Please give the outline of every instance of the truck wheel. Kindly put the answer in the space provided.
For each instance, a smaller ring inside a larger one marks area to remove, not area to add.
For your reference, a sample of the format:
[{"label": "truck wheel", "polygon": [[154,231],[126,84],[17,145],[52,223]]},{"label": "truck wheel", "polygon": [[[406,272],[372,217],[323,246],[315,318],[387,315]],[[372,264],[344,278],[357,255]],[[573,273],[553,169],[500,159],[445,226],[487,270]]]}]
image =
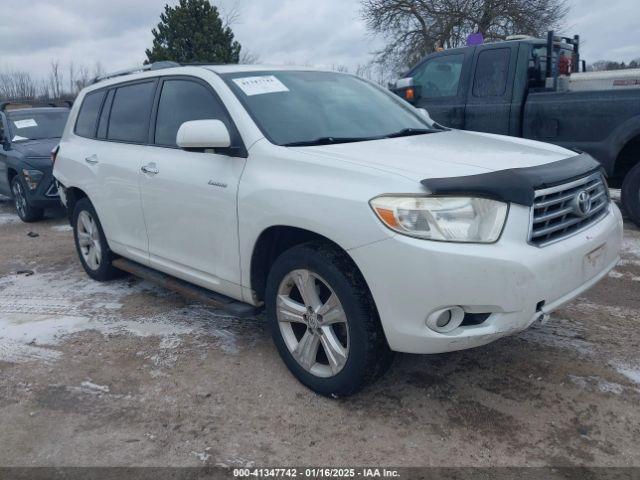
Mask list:
[{"label": "truck wheel", "polygon": [[267,314],[273,338],[279,352],[287,367],[300,382],[319,394],[336,398],[353,394],[383,374],[391,364],[393,353],[389,348],[370,294],[362,277],[346,254],[333,247],[320,243],[308,243],[294,247],[280,255],[269,272],[265,295]]},{"label": "truck wheel", "polygon": [[99,281],[107,281],[121,276],[125,273],[111,266],[114,255],[109,248],[102,228],[96,212],[89,199],[85,197],[78,201],[75,206],[73,214],[73,224],[75,245],[82,265],[86,273],[93,279]]},{"label": "truck wheel", "polygon": [[639,163],[628,172],[623,183],[621,195],[622,204],[632,220],[640,228],[640,163]]},{"label": "truck wheel", "polygon": [[23,182],[18,175],[15,175],[12,180],[11,185],[11,189],[15,207],[19,216],[23,222],[30,223],[41,220],[44,216],[44,209],[36,208],[30,205],[26,192],[26,188]]}]

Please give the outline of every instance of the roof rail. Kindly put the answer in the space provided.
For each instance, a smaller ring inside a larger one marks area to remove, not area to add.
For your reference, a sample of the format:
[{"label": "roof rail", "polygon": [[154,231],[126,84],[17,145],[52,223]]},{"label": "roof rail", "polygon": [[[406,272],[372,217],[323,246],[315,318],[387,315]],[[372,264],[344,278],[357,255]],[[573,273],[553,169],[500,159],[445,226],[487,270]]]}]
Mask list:
[{"label": "roof rail", "polygon": [[[70,100],[61,100],[57,102],[42,102],[27,100],[13,100],[11,101],[6,101],[0,102],[0,111],[13,110],[23,109],[30,108],[63,107],[67,107],[71,108],[74,102]],[[63,103],[64,105],[59,104]]]},{"label": "roof rail", "polygon": [[150,71],[163,69],[170,68],[180,67],[180,64],[172,61],[162,61],[130,68],[117,71],[103,75],[97,76],[92,83],[96,83],[105,80],[138,72]]}]

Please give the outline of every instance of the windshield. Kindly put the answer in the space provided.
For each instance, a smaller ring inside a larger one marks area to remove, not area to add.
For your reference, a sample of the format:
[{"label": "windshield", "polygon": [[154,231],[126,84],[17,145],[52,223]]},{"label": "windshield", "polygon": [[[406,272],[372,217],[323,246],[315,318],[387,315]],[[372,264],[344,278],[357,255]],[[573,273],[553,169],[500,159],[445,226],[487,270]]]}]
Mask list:
[{"label": "windshield", "polygon": [[66,123],[69,112],[68,110],[50,111],[38,111],[30,110],[26,111],[19,110],[7,112],[7,117],[9,125],[10,141],[15,142],[30,140],[35,140],[61,137]]},{"label": "windshield", "polygon": [[363,80],[350,75],[327,72],[301,71],[272,71],[225,74],[223,78],[246,108],[266,137],[273,143],[286,146],[309,145],[369,140],[393,136],[412,135],[436,131],[427,119],[411,106],[403,104],[396,96]]}]

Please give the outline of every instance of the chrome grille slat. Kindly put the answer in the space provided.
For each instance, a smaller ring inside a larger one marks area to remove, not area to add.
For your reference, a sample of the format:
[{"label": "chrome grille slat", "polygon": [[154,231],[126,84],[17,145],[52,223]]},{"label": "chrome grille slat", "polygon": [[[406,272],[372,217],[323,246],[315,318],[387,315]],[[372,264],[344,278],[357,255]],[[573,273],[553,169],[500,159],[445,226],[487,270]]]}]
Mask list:
[{"label": "chrome grille slat", "polygon": [[[532,212],[529,241],[531,244],[541,247],[571,236],[598,221],[606,215],[609,198],[607,187],[601,173],[599,172],[565,184],[536,191]],[[589,194],[591,209],[586,216],[582,216],[575,206],[575,197],[585,190]]]}]

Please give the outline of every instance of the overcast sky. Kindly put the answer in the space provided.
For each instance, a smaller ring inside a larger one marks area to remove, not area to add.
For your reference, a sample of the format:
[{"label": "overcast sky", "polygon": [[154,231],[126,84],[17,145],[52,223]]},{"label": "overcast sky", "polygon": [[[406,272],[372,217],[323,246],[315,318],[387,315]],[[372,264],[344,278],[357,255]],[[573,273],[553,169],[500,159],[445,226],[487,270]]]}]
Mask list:
[{"label": "overcast sky", "polygon": [[[152,42],[151,30],[158,22],[166,0],[0,0],[0,69],[24,70],[40,77],[46,76],[51,60],[58,59],[63,66],[72,61],[92,68],[98,61],[108,71],[140,64],[145,58],[144,51]],[[289,63],[327,65],[346,65],[351,68],[369,62],[372,52],[380,46],[380,39],[371,38],[359,16],[360,0],[213,0],[224,12],[235,5],[241,15],[233,29],[243,48],[259,56],[262,63]],[[571,0],[573,7],[567,21],[569,34],[580,33],[583,40],[583,57],[589,61],[607,59],[628,61],[640,57],[640,3],[636,0]]]}]

